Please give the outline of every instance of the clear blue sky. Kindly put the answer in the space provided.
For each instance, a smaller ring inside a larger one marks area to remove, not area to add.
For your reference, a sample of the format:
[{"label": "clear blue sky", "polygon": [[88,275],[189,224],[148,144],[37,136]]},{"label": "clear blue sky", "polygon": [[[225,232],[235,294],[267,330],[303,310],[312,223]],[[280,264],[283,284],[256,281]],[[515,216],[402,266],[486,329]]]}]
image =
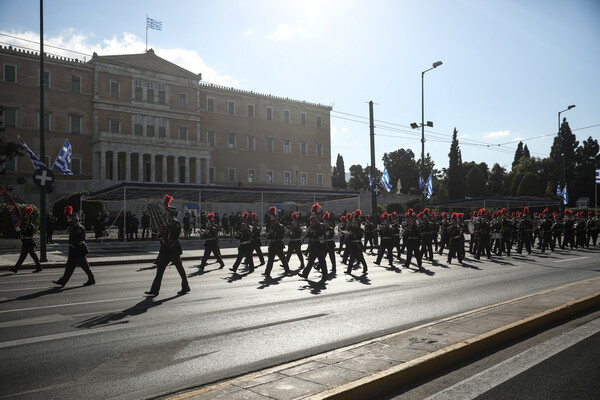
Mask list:
[{"label": "clear blue sky", "polygon": [[[353,164],[369,165],[368,100],[375,101],[377,167],[383,169],[382,154],[402,148],[411,148],[418,159],[421,153],[420,130],[410,130],[409,123],[421,121],[421,73],[439,59],[444,65],[425,74],[425,120],[434,121],[434,128],[426,130],[426,152],[431,153],[437,168],[447,167],[452,130],[457,127],[464,161],[487,162],[490,168],[496,161],[509,169],[520,137],[534,156],[547,158],[557,126],[557,113],[573,103],[577,108],[564,113],[579,141],[592,137],[600,141],[600,3],[596,0],[454,0],[389,1],[377,0],[303,0],[141,1],[115,0],[94,1],[46,0],[44,7],[45,43],[89,54],[141,53],[145,48],[145,14],[162,22],[164,30],[148,32],[148,43],[159,55],[203,76],[205,81],[332,106],[332,164],[341,153],[347,169]],[[39,45],[15,40],[13,36],[39,41],[39,2],[30,0],[0,0],[0,42],[40,49]],[[59,49],[47,47],[47,52],[62,53]],[[83,58],[83,54],[69,53],[71,57]]]}]

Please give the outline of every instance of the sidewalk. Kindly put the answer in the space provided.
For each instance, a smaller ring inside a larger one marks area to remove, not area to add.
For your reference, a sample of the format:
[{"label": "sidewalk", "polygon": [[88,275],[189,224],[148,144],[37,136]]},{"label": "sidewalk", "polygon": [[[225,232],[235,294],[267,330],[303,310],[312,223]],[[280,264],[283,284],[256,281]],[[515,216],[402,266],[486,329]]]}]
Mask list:
[{"label": "sidewalk", "polygon": [[222,399],[280,400],[303,399],[365,399],[378,397],[472,357],[507,342],[600,306],[600,277],[582,281],[467,312],[407,330],[301,360],[167,397],[170,400],[190,399],[195,400]]}]

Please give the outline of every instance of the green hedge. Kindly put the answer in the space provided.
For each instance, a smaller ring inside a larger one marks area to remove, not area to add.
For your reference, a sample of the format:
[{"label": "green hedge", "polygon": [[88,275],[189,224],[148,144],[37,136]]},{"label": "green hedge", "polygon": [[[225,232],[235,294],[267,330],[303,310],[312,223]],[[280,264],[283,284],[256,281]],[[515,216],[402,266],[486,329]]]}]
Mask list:
[{"label": "green hedge", "polygon": [[[65,196],[64,196],[55,201],[52,208],[54,216],[57,218],[55,229],[66,229],[68,224],[67,218],[64,214],[64,208],[67,206],[73,206],[73,213],[79,212],[80,208],[80,197],[87,195],[90,191],[82,191]],[[106,206],[104,202],[98,202],[84,201],[82,204],[84,216],[84,220],[80,222],[85,226],[87,230],[91,230],[99,212],[105,215],[106,211]]]}]

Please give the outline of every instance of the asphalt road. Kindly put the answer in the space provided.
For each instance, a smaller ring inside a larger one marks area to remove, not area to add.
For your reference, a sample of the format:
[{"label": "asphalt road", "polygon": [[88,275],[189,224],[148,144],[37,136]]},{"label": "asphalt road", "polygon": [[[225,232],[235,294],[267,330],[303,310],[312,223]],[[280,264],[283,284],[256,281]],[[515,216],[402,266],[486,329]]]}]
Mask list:
[{"label": "asphalt road", "polygon": [[[283,270],[275,267],[273,274],[277,279],[266,283],[260,274],[264,266],[253,273],[234,278],[227,269],[217,270],[218,264],[210,265],[204,274],[198,274],[193,262],[183,263],[190,276],[191,293],[181,296],[176,294],[180,287],[180,278],[173,267],[167,268],[160,297],[145,298],[142,293],[149,288],[155,273],[149,264],[98,267],[94,269],[97,285],[90,287],[80,286],[87,279],[80,269],[63,290],[55,289],[51,281],[61,276],[63,270],[49,269],[35,275],[26,270],[16,275],[0,272],[0,398],[65,399],[143,398],[163,394],[224,379],[411,327],[425,322],[576,281],[598,276],[600,272],[600,249],[583,250],[497,258],[493,262],[468,260],[463,264],[445,265],[445,256],[435,256],[441,262],[425,263],[426,272],[401,268],[395,271],[373,265],[374,257],[368,255],[369,272],[367,276],[343,274],[344,266],[339,264],[337,277],[323,285],[318,283],[320,273],[312,271],[309,282],[298,277],[277,277]],[[292,268],[298,268],[297,261],[293,259]],[[226,269],[234,262],[228,258]]]}]

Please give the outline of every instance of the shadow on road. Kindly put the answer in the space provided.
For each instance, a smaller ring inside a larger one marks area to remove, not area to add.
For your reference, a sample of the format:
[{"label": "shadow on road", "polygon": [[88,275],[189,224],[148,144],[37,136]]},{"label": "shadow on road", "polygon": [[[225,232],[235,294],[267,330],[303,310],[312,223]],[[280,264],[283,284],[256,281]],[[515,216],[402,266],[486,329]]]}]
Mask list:
[{"label": "shadow on road", "polygon": [[308,290],[311,294],[315,295],[319,294],[324,290],[326,290],[326,281],[315,281],[307,280],[305,285],[301,286],[298,290],[304,291]]},{"label": "shadow on road", "polygon": [[21,300],[29,300],[38,298],[47,295],[54,294],[84,287],[82,286],[74,286],[66,288],[57,287],[46,289],[42,291],[26,295],[21,296],[16,298],[0,301],[0,304],[7,303],[14,301]]},{"label": "shadow on road", "polygon": [[157,300],[152,297],[145,297],[143,300],[127,309],[122,311],[93,317],[73,325],[76,328],[92,328],[102,326],[108,326],[118,324],[128,323],[130,321],[124,319],[128,317],[142,314],[146,312],[151,308],[161,305],[166,302],[182,296],[184,296],[179,294],[168,298]]}]

